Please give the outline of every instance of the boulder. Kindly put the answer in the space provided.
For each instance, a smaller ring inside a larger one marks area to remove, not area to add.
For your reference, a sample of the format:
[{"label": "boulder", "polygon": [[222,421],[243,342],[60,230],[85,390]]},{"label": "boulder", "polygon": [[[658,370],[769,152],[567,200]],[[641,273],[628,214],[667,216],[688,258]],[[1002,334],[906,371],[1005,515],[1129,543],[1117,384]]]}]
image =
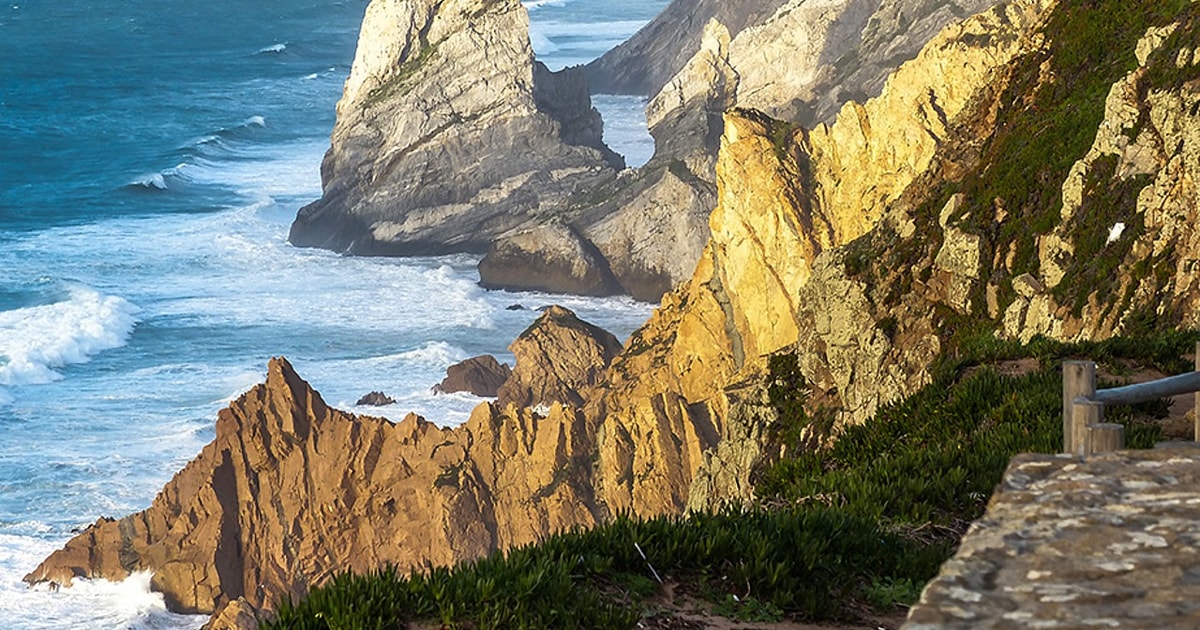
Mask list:
[{"label": "boulder", "polygon": [[519,408],[548,407],[555,403],[579,407],[584,403],[586,390],[601,380],[605,369],[622,349],[621,343],[610,333],[577,318],[573,312],[560,306],[549,306],[540,317],[509,346],[516,357],[516,365],[511,376],[499,390],[497,404],[502,407],[511,404]]},{"label": "boulder", "polygon": [[492,355],[482,355],[467,359],[447,368],[447,377],[432,389],[436,393],[468,392],[475,396],[488,397],[495,397],[501,385],[509,378],[511,371],[508,365],[500,363]]},{"label": "boulder", "polygon": [[396,400],[379,391],[372,391],[359,399],[355,404],[357,406],[384,406],[394,404]]},{"label": "boulder", "polygon": [[621,286],[614,277],[604,257],[590,241],[580,235],[574,228],[559,221],[553,222],[500,239],[493,243],[478,266],[481,286],[490,289],[529,290],[597,296],[614,295],[622,292]]}]

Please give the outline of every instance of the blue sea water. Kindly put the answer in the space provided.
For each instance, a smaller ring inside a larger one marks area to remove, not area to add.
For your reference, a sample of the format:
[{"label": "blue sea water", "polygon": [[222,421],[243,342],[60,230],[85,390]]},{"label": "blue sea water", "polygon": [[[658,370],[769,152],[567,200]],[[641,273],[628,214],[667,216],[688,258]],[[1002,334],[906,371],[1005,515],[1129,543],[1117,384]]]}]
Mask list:
[{"label": "blue sea water", "polygon": [[[480,400],[466,395],[433,396],[429,391],[450,363],[485,351],[510,360],[505,347],[548,303],[561,303],[623,337],[646,318],[651,306],[630,301],[482,291],[471,258],[361,259],[289,247],[286,231],[298,207],[320,195],[319,168],[365,6],[364,0],[186,1],[13,0],[0,7],[0,628],[196,628],[204,618],[169,614],[142,574],[118,584],[92,580],[58,592],[27,588],[19,579],[79,528],[102,516],[120,516],[146,507],[161,486],[212,437],[216,411],[263,377],[268,357],[284,354],[330,403],[348,409],[362,393],[383,389],[399,403],[370,411],[398,418],[412,410],[443,424],[459,423]],[[627,37],[665,5],[667,0],[530,0],[531,34],[538,56],[553,68],[585,62]],[[597,103],[610,121],[609,138],[636,165],[652,151],[637,98],[601,97]]]}]

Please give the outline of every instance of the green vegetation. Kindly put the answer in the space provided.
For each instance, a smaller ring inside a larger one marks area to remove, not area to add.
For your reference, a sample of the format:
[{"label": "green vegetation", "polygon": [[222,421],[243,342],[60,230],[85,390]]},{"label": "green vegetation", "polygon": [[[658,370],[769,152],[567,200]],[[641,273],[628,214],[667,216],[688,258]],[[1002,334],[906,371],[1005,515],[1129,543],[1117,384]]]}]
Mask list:
[{"label": "green vegetation", "polygon": [[420,69],[433,59],[437,52],[438,44],[432,44],[424,43],[415,55],[410,55],[385,82],[370,91],[363,101],[363,109],[370,108],[380,104],[395,96],[403,95],[411,89],[410,81]]},{"label": "green vegetation", "polygon": [[[999,105],[992,120],[983,106],[976,125],[992,130],[981,147],[945,157],[954,166],[936,182],[929,178],[913,184],[917,237],[910,243],[895,243],[886,230],[877,230],[847,247],[846,271],[873,286],[900,288],[911,281],[910,268],[926,272],[942,238],[932,224],[952,195],[961,192],[964,201],[949,220],[960,229],[982,236],[981,272],[1001,286],[998,303],[1001,314],[1015,297],[1010,279],[1024,273],[1040,273],[1036,239],[1060,224],[1062,206],[1061,187],[1074,163],[1083,158],[1094,141],[1110,87],[1136,67],[1135,46],[1147,29],[1181,19],[1185,22],[1152,57],[1144,83],[1152,89],[1169,89],[1200,76],[1200,66],[1176,67],[1177,50],[1197,45],[1200,7],[1188,0],[1090,0],[1057,4],[1044,27],[1048,45],[1016,61],[994,99]],[[1077,315],[1092,293],[1106,299],[1114,291],[1119,268],[1127,259],[1128,247],[1142,228],[1136,209],[1137,192],[1147,183],[1143,177],[1121,181],[1112,177],[1115,164],[1100,164],[1085,183],[1084,206],[1067,227],[1072,241],[1080,245],[1067,272],[1072,281],[1055,289],[1056,297],[1073,306]],[[1106,248],[1107,231],[1117,220],[1126,223],[1126,238]],[[985,283],[977,283],[972,302],[976,317],[986,314]],[[882,304],[893,307],[902,291],[893,289]],[[992,269],[995,260],[1006,261],[1002,269]],[[957,144],[969,146],[975,139],[967,138]]]},{"label": "green vegetation", "polygon": [[[298,603],[286,602],[266,628],[395,628],[410,620],[436,620],[450,627],[511,628],[631,628],[639,618],[660,611],[651,602],[660,589],[656,577],[677,585],[675,590],[708,602],[714,612],[746,620],[845,619],[866,607],[882,611],[910,603],[951,553],[969,520],[978,517],[1012,455],[1026,451],[1057,452],[1061,444],[1061,379],[1057,367],[1064,358],[1085,356],[1127,370],[1151,366],[1171,373],[1191,369],[1183,357],[1200,337],[1198,333],[1169,333],[1143,338],[1070,345],[1039,339],[1027,345],[997,340],[988,333],[963,327],[934,372],[933,382],[913,395],[884,408],[867,424],[847,428],[834,439],[833,415],[805,406],[805,380],[791,354],[772,358],[768,395],[780,418],[770,433],[784,453],[759,474],[760,505],[750,510],[642,520],[624,515],[597,529],[551,536],[545,541],[450,568],[403,574],[389,567],[364,576],[340,575]],[[1153,403],[1132,408],[1113,408],[1109,419],[1127,424],[1129,445],[1148,448],[1159,437],[1158,427],[1146,419],[1164,413],[1164,404]],[[1002,361],[1035,358],[1036,370],[1017,377],[1001,373]]]}]

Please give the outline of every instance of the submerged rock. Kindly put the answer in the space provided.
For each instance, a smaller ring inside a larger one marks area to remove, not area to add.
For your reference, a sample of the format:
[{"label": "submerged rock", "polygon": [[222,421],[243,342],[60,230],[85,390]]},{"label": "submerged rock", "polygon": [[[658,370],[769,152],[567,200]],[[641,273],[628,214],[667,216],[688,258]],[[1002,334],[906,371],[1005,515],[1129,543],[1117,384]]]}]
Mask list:
[{"label": "submerged rock", "polygon": [[355,404],[357,406],[384,406],[394,404],[396,400],[380,391],[372,391],[359,399]]}]

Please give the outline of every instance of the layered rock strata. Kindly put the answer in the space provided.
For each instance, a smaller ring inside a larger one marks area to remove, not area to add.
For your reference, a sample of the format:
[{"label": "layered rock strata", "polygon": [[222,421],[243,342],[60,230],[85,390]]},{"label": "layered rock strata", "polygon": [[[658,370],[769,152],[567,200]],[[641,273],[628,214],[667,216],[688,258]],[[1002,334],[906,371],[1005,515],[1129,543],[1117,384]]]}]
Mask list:
[{"label": "layered rock strata", "polygon": [[771,15],[786,0],[742,0],[736,3],[717,0],[673,0],[659,15],[628,40],[586,66],[585,70],[594,93],[627,94],[650,96],[659,92],[671,77],[681,70],[702,46],[701,42],[703,30],[712,19],[720,22],[734,35],[748,26],[756,24]]},{"label": "layered rock strata", "polygon": [[[750,110],[726,113],[717,170],[718,204],[710,219],[712,237],[689,284],[666,297],[646,327],[637,331],[611,369],[604,397],[589,409],[605,419],[600,440],[599,496],[610,509],[628,509],[644,514],[676,513],[689,504],[697,508],[745,491],[749,472],[743,465],[740,480],[716,474],[711,465],[727,469],[732,458],[712,449],[735,430],[731,418],[761,415],[761,395],[737,394],[737,384],[762,371],[766,354],[796,350],[803,371],[823,397],[843,411],[843,422],[862,421],[880,404],[924,383],[926,369],[941,347],[928,314],[941,297],[913,294],[904,338],[892,338],[877,323],[868,285],[847,275],[843,246],[875,227],[908,192],[926,190],[926,176],[938,167],[938,151],[959,139],[951,130],[972,120],[995,99],[1009,63],[1041,46],[1036,28],[1049,1],[1024,0],[997,7],[947,29],[889,79],[880,96],[863,104],[847,103],[834,123],[808,131]],[[694,479],[709,485],[692,496]]]},{"label": "layered rock strata", "polygon": [[412,413],[399,423],[331,409],[282,357],[270,361],[266,382],[253,388],[219,413],[215,440],[169,482],[147,510],[118,520],[101,518],[24,578],[30,583],[49,582],[68,585],[78,577],[120,580],[137,571],[154,571],[151,588],[162,592],[171,611],[220,614],[218,620],[244,618],[246,609],[270,609],[284,597],[297,597],[339,571],[365,571],[390,563],[404,569],[449,565],[507,547],[533,542],[553,531],[594,524],[606,513],[595,501],[591,480],[595,425],[577,410],[559,403],[582,400],[621,346],[612,335],[576,318],[569,310],[552,306],[512,344],[518,367],[500,390],[502,406],[486,402],[475,408],[464,425],[444,430]]},{"label": "layered rock strata", "polygon": [[[921,386],[938,352],[961,335],[1005,329],[1010,309],[1025,309],[1046,292],[1064,308],[1101,306],[1096,327],[1049,330],[1057,336],[1107,335],[1153,316],[1165,322],[1197,322],[1193,284],[1189,279],[1196,194],[1190,158],[1200,71],[1197,61],[1200,4],[1185,5],[1172,27],[1161,20],[1143,37],[1122,31],[1113,41],[1128,41],[1127,65],[1104,64],[1100,90],[1071,90],[1084,78],[1067,70],[1096,70],[1055,39],[1067,27],[1103,17],[1091,6],[1042,0],[1014,0],[947,28],[889,79],[876,99],[843,106],[835,122],[808,130],[749,109],[724,115],[710,236],[688,285],[667,294],[647,325],[635,333],[599,379],[568,387],[581,409],[555,404],[541,414],[522,407],[550,397],[533,393],[508,407],[480,406],[464,426],[445,432],[412,417],[397,425],[331,411],[279,361],[270,379],[221,414],[217,438],[141,515],[97,523],[28,577],[60,581],[76,575],[120,576],[151,567],[173,607],[203,611],[242,594],[255,605],[268,600],[244,585],[274,583],[273,596],[340,570],[390,560],[409,566],[413,556],[445,563],[571,525],[587,526],[625,509],[650,516],[752,498],[751,472],[769,453],[762,434],[774,415],[763,389],[767,354],[793,352],[814,399],[838,411],[841,422],[863,422],[881,405]],[[1100,127],[1093,144],[1065,157],[1061,176],[1041,159],[1016,171],[1021,186],[999,195],[989,186],[1034,148],[1022,125],[1038,130],[1097,104],[1088,100],[1109,91],[1108,104],[1087,125]],[[1104,208],[1133,217],[1123,232],[1111,236],[1107,214],[1098,234],[1086,213]],[[1043,178],[1053,197],[1075,192],[1075,172],[1085,184],[1044,224]],[[272,497],[312,497],[312,511],[332,509],[339,519],[318,519]],[[604,351],[564,351],[541,343],[526,356],[601,356]],[[1086,271],[1115,284],[1072,283]],[[1011,335],[1039,320],[1026,311]],[[1163,248],[1139,266],[1129,252],[1156,252]],[[298,460],[323,472],[300,474]],[[307,541],[333,541],[331,551]],[[372,548],[353,546],[360,535]]]},{"label": "layered rock strata", "polygon": [[[599,90],[608,86],[633,89],[633,84],[620,77],[631,68],[653,67],[644,76],[655,77],[669,67],[679,70],[664,80],[648,79],[656,89],[647,107],[647,121],[656,146],[654,158],[635,175],[622,177],[601,192],[607,199],[575,220],[575,228],[581,239],[594,245],[624,293],[652,301],[687,282],[708,238],[708,215],[717,203],[715,166],[724,128],[723,113],[735,107],[760,110],[775,118],[808,126],[831,119],[843,103],[878,95],[888,74],[918,51],[941,27],[995,4],[997,0],[958,0],[954,2],[895,0],[792,0],[715,5],[705,2],[676,2],[627,44],[589,67]],[[480,264],[485,285],[537,289],[542,275],[564,275],[559,269],[594,269],[601,275],[605,267],[587,256],[570,265],[562,254],[580,246],[564,247],[550,234],[530,232],[501,239]],[[552,268],[530,262],[553,260]],[[687,20],[677,18],[687,8]],[[590,290],[595,282],[581,283]]]},{"label": "layered rock strata", "polygon": [[584,402],[590,389],[600,382],[607,367],[622,350],[622,345],[612,334],[579,319],[570,310],[557,306],[549,306],[534,324],[521,334],[509,347],[516,358],[516,368],[498,391],[497,404],[502,407],[513,405],[518,408],[534,407],[543,410],[557,404],[578,408]]},{"label": "layered rock strata", "polygon": [[373,0],[366,10],[353,67],[338,106],[331,147],[322,165],[323,198],[301,209],[290,232],[291,243],[365,255],[416,255],[484,251],[495,236],[540,222],[570,206],[571,197],[612,178],[622,162],[602,144],[600,116],[591,108],[585,82],[577,69],[553,74],[535,62],[528,35],[528,14],[517,0]]}]

